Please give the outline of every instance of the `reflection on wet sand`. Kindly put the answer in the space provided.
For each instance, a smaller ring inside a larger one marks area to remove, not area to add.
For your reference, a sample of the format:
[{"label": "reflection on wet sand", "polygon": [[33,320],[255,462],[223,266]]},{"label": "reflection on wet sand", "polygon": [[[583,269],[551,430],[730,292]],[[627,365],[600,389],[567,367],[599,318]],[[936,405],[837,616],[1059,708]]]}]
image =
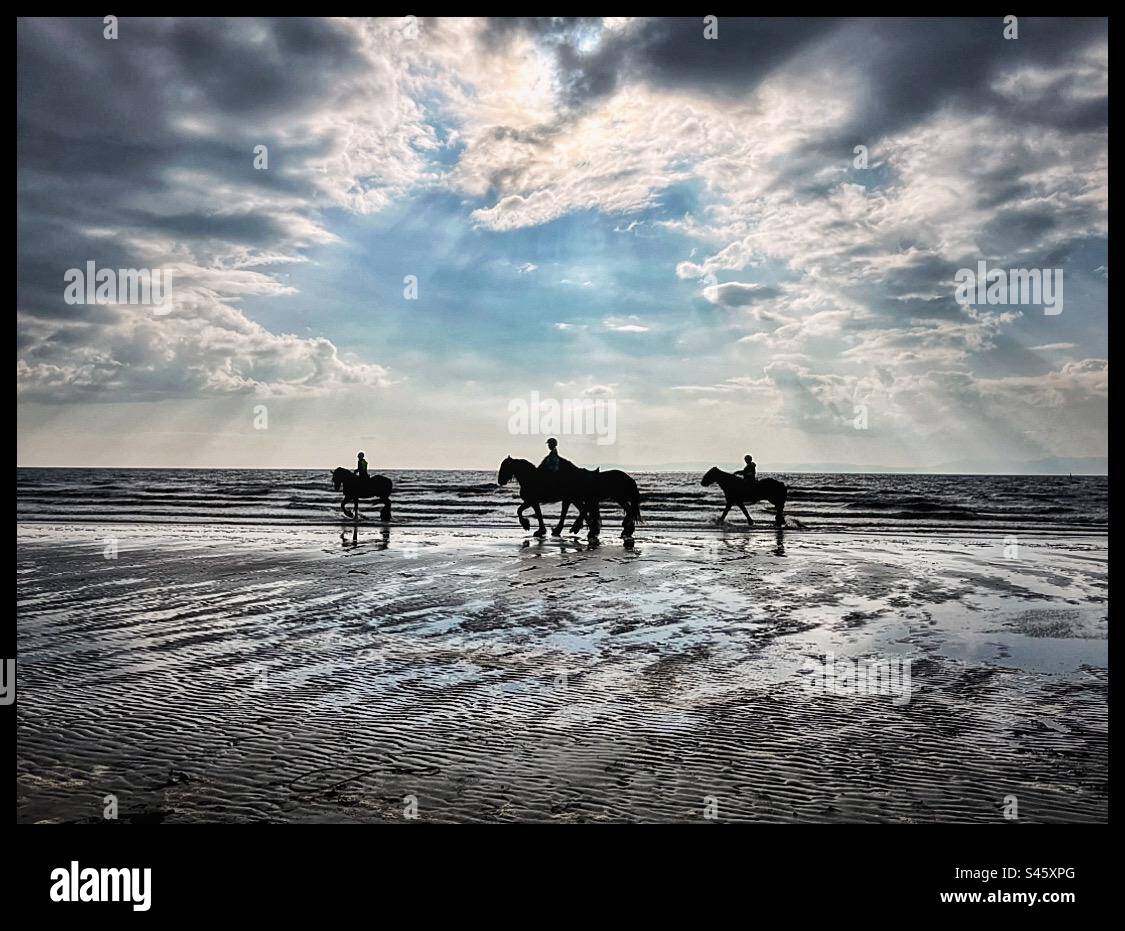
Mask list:
[{"label": "reflection on wet sand", "polygon": [[[348,522],[341,531],[340,538],[344,548],[357,547],[361,544],[359,533],[360,524]],[[387,524],[382,524],[378,529],[378,536],[368,535],[375,550],[385,550],[389,548],[391,531]]]},{"label": "reflection on wet sand", "polygon": [[523,539],[520,549],[529,550],[541,553],[556,550],[562,553],[581,552],[597,548],[599,544],[595,541],[582,541],[576,538],[572,539],[561,537],[551,538],[534,537]]},{"label": "reflection on wet sand", "polygon": [[[703,794],[720,797],[724,821],[998,821],[997,787],[1019,796],[1021,822],[1105,821],[1108,808],[1106,538],[1021,539],[1019,560],[1006,557],[1003,536],[950,538],[749,532],[647,533],[633,550],[610,539],[594,550],[581,540],[515,540],[511,531],[371,526],[315,529],[197,526],[115,528],[116,559],[105,558],[105,527],[17,525],[17,628],[21,695],[17,707],[17,818],[20,822],[101,820],[100,797],[119,795],[122,821],[401,820],[401,797],[416,795],[422,819],[443,821],[697,820]],[[827,657],[911,660],[910,702],[808,691],[807,662]]]}]

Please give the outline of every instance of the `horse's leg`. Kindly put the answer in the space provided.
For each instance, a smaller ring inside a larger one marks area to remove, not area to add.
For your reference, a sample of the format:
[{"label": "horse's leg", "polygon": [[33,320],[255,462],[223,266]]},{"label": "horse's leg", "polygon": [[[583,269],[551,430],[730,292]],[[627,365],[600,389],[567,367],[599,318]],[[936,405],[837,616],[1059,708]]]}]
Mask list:
[{"label": "horse's leg", "polygon": [[389,497],[382,497],[380,500],[383,505],[380,517],[380,520],[384,522],[389,522],[391,519],[391,503]]},{"label": "horse's leg", "polygon": [[342,501],[340,507],[341,511],[345,514],[348,520],[354,520],[356,519],[352,513],[348,511],[346,505],[350,499],[345,497]]},{"label": "horse's leg", "polygon": [[616,502],[624,509],[624,514],[623,527],[621,535],[624,538],[629,538],[633,536],[635,525],[634,519],[630,509],[628,500]]},{"label": "horse's leg", "polygon": [[591,543],[597,543],[601,527],[599,502],[594,501],[587,516],[588,528],[588,541]]},{"label": "horse's leg", "polygon": [[565,523],[566,517],[570,506],[570,502],[564,499],[562,502],[562,511],[557,524],[551,531],[552,536],[560,536]]},{"label": "horse's leg", "polygon": [[538,529],[534,532],[533,536],[541,537],[546,535],[547,531],[543,518],[539,504],[536,501],[532,506],[539,525]]},{"label": "horse's leg", "polygon": [[361,515],[360,510],[360,499],[357,497],[355,500],[354,509],[355,519],[357,522],[361,519],[367,520]]},{"label": "horse's leg", "polygon": [[753,524],[753,522],[744,503],[742,502],[738,502],[738,506],[746,518],[749,526]]},{"label": "horse's leg", "polygon": [[516,512],[517,518],[521,526],[525,531],[530,529],[530,523],[528,519],[523,516],[523,511],[530,506],[530,503],[526,501],[518,507]]},{"label": "horse's leg", "polygon": [[724,522],[727,516],[733,505],[733,503],[728,499],[725,507],[721,514],[717,520],[716,523],[720,525]]},{"label": "horse's leg", "polygon": [[576,507],[578,511],[578,515],[574,523],[570,529],[570,534],[577,534],[587,519],[587,509],[581,502],[576,502]]}]

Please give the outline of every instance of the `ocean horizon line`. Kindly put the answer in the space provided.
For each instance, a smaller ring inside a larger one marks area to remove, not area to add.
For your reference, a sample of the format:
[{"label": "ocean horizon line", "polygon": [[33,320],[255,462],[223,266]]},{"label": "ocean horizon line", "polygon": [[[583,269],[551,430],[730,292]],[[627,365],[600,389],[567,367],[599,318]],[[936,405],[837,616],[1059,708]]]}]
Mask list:
[{"label": "ocean horizon line", "polygon": [[[759,467],[762,474],[771,473],[823,475],[843,474],[866,475],[962,476],[1018,477],[1022,476],[1041,477],[1074,475],[1080,477],[1108,477],[1108,471],[1050,470],[1030,471],[978,470],[956,470],[901,467],[815,467],[808,465],[798,468],[783,464],[773,468]],[[270,467],[248,466],[117,466],[79,466],[82,472],[108,471],[210,472],[215,471],[248,472],[304,471],[309,472],[332,471],[328,466],[276,466]],[[722,467],[723,463],[700,464],[693,466],[648,465],[607,463],[595,464],[582,465],[586,468],[616,469],[646,473],[690,473],[707,469],[714,465]],[[413,466],[379,465],[372,467],[372,471],[383,470],[393,472],[494,472],[496,467],[463,466],[442,468]],[[17,470],[28,469],[74,471],[73,465],[29,465],[17,464]]]}]

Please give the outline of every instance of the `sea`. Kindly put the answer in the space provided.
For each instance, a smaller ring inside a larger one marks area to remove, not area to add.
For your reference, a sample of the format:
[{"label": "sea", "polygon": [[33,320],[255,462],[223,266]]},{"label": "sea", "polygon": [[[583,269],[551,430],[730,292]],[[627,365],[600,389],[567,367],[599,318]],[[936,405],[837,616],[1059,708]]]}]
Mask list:
[{"label": "sea", "polygon": [[[761,471],[758,478],[776,478],[789,486],[785,526],[795,530],[924,532],[960,530],[1007,532],[1106,532],[1108,528],[1108,478],[1104,476],[959,475],[903,473],[777,473]],[[176,523],[279,525],[332,524],[346,520],[339,510],[342,494],[333,490],[330,473],[324,470],[203,469],[95,469],[17,468],[17,522]],[[392,521],[405,525],[441,527],[517,527],[514,511],[519,504],[518,485],[498,486],[496,472],[469,470],[374,470],[394,480]],[[641,492],[642,529],[711,529],[725,503],[719,486],[701,487],[702,472],[636,472],[632,472]],[[762,502],[749,508],[754,521],[772,521],[772,506]],[[609,527],[621,517],[616,506],[605,505],[602,518]],[[360,510],[373,521],[379,517],[376,506],[368,500]],[[727,518],[728,527],[746,523],[736,507]],[[557,518],[558,504],[543,507],[546,521]]]}]

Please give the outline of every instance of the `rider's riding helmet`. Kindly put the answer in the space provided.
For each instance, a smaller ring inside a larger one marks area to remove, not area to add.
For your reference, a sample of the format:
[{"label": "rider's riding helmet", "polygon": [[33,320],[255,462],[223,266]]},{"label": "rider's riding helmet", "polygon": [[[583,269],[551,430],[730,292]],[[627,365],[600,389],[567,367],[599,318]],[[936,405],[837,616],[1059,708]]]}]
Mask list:
[{"label": "rider's riding helmet", "polygon": [[359,458],[363,458],[365,455],[365,453],[361,451],[357,454],[358,459]]},{"label": "rider's riding helmet", "polygon": [[553,449],[557,446],[557,441],[555,438],[551,438],[546,441],[546,445]]},{"label": "rider's riding helmet", "polygon": [[752,462],[752,455],[748,454],[744,456],[744,461],[748,463]]}]

